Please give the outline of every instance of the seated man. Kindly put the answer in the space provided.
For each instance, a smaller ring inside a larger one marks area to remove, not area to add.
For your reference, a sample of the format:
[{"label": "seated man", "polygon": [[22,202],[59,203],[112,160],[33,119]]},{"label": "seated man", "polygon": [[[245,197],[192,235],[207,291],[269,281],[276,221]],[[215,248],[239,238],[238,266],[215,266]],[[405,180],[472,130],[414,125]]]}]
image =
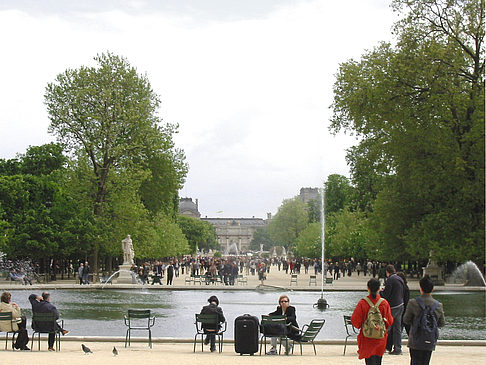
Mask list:
[{"label": "seated man", "polygon": [[[55,313],[56,319],[59,319],[59,314],[56,307],[50,303],[50,294],[47,292],[43,292],[41,297],[34,294],[29,295],[29,300],[32,306],[33,313]],[[55,333],[49,333],[48,340],[48,351],[55,351],[54,347],[55,337]],[[57,330],[61,332],[63,336],[70,332],[65,330],[59,326],[59,325],[56,321]]]},{"label": "seated man", "polygon": [[[218,306],[220,302],[216,296],[211,296],[208,300],[209,304],[203,307],[200,314],[217,314],[219,323],[225,323],[225,318],[223,314],[222,308]],[[215,334],[211,333],[208,333],[205,340],[206,345],[210,343],[210,348],[212,352],[216,351],[215,340]],[[218,327],[211,327],[207,325],[203,325],[203,329],[207,332],[212,332],[216,333],[220,329],[220,325],[218,323]]]},{"label": "seated man", "polygon": [[4,323],[4,321],[0,322],[0,331],[8,332],[12,329],[18,333],[16,341],[14,345],[15,349],[27,350],[31,350],[26,346],[29,340],[26,328],[26,317],[21,315],[21,310],[19,306],[14,302],[11,303],[11,294],[8,292],[3,292],[0,298],[0,312],[12,312],[12,324]]}]

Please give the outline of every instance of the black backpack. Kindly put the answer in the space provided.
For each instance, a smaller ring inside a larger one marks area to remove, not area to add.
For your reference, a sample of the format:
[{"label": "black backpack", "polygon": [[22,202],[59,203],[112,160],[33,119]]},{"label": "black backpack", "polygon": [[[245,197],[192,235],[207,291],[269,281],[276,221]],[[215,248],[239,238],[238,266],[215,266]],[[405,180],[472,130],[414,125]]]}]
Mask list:
[{"label": "black backpack", "polygon": [[440,303],[436,300],[432,306],[425,306],[421,298],[417,296],[416,301],[419,305],[422,311],[421,315],[416,318],[412,326],[412,335],[411,348],[413,349],[430,351],[434,350],[439,336],[438,323],[435,311]]}]

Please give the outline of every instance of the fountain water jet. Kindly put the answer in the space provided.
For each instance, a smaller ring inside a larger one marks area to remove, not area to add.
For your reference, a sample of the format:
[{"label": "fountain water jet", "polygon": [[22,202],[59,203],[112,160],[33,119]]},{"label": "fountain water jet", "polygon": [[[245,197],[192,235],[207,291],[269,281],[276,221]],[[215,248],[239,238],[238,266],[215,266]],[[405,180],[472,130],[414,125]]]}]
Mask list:
[{"label": "fountain water jet", "polygon": [[471,261],[469,261],[459,266],[452,274],[452,277],[455,283],[457,281],[464,282],[464,286],[482,286],[482,287],[486,286],[485,278],[483,276],[481,272],[475,263]]}]

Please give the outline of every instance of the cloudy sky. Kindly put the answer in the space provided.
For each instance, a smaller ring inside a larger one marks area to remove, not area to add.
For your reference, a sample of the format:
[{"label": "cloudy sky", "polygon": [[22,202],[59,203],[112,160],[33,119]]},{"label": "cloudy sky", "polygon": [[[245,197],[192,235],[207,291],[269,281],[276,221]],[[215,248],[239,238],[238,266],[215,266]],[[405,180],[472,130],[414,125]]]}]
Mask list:
[{"label": "cloudy sky", "polygon": [[12,158],[30,145],[38,145],[55,140],[47,131],[49,123],[43,99],[45,86],[65,69],[94,64],[93,56],[107,50],[126,57],[140,72],[146,74],[162,101],[160,115],[166,122],[179,123],[180,127],[176,140],[177,146],[185,151],[190,168],[181,197],[198,198],[201,216],[218,217],[266,217],[267,212],[275,213],[283,200],[297,195],[301,187],[319,187],[330,173],[350,175],[345,160],[345,149],[356,143],[355,138],[343,135],[333,136],[328,131],[334,76],[340,63],[352,58],[358,59],[363,52],[383,40],[391,40],[391,26],[398,16],[389,9],[389,0],[145,0],[0,0],[0,33],[2,37],[2,56],[0,60],[0,158]]}]

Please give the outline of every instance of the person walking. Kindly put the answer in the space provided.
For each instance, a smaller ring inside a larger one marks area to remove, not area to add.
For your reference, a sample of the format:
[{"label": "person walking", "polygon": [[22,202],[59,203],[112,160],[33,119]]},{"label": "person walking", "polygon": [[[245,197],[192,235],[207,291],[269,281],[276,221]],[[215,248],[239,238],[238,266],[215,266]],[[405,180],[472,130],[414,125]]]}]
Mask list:
[{"label": "person walking", "polygon": [[82,277],[84,284],[90,284],[89,279],[89,277],[90,269],[89,264],[87,260],[84,265],[82,273]]},{"label": "person walking", "polygon": [[78,274],[79,284],[82,285],[83,285],[83,276],[84,264],[82,263],[80,263],[80,265],[78,269]]},{"label": "person walking", "polygon": [[355,308],[351,317],[351,321],[354,327],[360,329],[357,339],[358,345],[358,359],[365,359],[365,365],[381,365],[382,361],[382,357],[385,351],[387,339],[387,332],[385,329],[383,338],[375,338],[365,337],[363,330],[363,325],[366,320],[371,307],[368,301],[370,301],[373,305],[377,305],[387,329],[393,324],[393,318],[389,303],[378,295],[380,284],[379,280],[372,278],[367,282],[368,296],[360,300]]},{"label": "person walking", "polygon": [[401,277],[396,274],[395,268],[392,264],[387,265],[385,270],[387,278],[385,283],[385,287],[379,294],[388,301],[390,305],[393,318],[393,324],[390,330],[393,337],[393,342],[388,349],[391,355],[402,355],[401,343],[402,321],[402,316],[404,312],[404,290],[405,285]]},{"label": "person walking", "polygon": [[[436,342],[438,337],[438,328],[445,326],[445,321],[442,303],[434,299],[431,294],[435,285],[427,274],[419,282],[421,296],[410,300],[404,315],[403,320],[404,324],[411,326],[407,347],[410,349],[411,365],[429,365],[432,353],[435,349]],[[428,309],[435,318],[430,318],[431,322],[431,328],[433,335],[432,341],[428,340],[423,342],[419,339],[425,336],[420,332],[426,330],[419,325],[424,313]]]}]

